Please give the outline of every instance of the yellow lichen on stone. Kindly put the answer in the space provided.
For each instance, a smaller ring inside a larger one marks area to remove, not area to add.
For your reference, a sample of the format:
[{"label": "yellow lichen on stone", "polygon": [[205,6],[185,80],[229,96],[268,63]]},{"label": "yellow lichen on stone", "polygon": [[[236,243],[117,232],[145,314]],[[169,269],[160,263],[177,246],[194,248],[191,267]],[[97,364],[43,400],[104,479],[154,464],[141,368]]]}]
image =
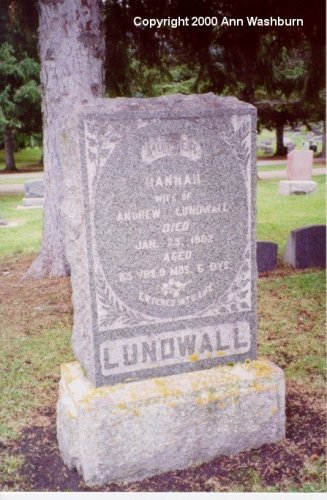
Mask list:
[{"label": "yellow lichen on stone", "polygon": [[160,396],[165,397],[163,398],[172,397],[176,397],[180,396],[181,392],[177,387],[173,387],[169,385],[169,384],[166,377],[165,379],[160,378],[156,378],[152,380],[155,385],[155,387],[159,392]]},{"label": "yellow lichen on stone", "polygon": [[216,355],[219,357],[221,357],[225,355],[226,353],[226,351],[222,350],[218,351],[216,351]]},{"label": "yellow lichen on stone", "polygon": [[261,360],[256,360],[246,365],[246,369],[254,370],[257,377],[265,377],[269,378],[273,376],[274,372],[273,368],[271,366],[268,362],[268,361],[264,359],[259,359]]},{"label": "yellow lichen on stone", "polygon": [[188,359],[191,362],[195,362],[199,360],[199,355],[197,354],[193,354],[189,356]]},{"label": "yellow lichen on stone", "polygon": [[81,373],[81,369],[79,363],[75,362],[70,362],[72,363],[66,363],[61,365],[61,370],[62,376],[68,385],[69,384],[70,384],[75,380],[80,377]]}]

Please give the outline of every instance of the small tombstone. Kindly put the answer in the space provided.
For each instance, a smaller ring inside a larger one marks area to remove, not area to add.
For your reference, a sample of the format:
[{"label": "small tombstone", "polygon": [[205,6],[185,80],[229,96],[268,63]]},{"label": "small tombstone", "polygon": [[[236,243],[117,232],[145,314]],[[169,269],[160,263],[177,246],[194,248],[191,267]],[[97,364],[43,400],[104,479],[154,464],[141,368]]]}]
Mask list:
[{"label": "small tombstone", "polygon": [[294,149],[287,154],[287,165],[286,172],[287,180],[280,181],[279,188],[279,194],[283,195],[300,194],[307,194],[316,191],[317,187],[317,183],[311,180],[313,159],[313,151],[308,149],[302,150]]},{"label": "small tombstone", "polygon": [[36,180],[26,181],[24,185],[25,196],[22,203],[23,207],[43,206],[44,202],[44,182],[41,178]]},{"label": "small tombstone", "polygon": [[277,260],[278,246],[275,242],[261,241],[257,241],[257,268],[259,273],[263,272],[267,272],[276,269],[277,265]]},{"label": "small tombstone", "polygon": [[289,142],[287,145],[287,149],[289,153],[290,152],[294,150],[295,148],[295,144],[293,142]]},{"label": "small tombstone", "polygon": [[284,262],[294,268],[303,269],[313,267],[317,267],[326,268],[326,225],[313,225],[311,226],[302,227],[291,231],[288,239],[284,256]]}]

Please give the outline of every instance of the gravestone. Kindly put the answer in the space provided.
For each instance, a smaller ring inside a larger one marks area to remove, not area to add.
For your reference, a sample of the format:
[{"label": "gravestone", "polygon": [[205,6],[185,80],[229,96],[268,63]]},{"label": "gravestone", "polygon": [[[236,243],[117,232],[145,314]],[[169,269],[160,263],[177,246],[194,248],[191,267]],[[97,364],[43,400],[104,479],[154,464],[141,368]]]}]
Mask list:
[{"label": "gravestone", "polygon": [[26,181],[24,185],[25,196],[22,203],[23,207],[44,206],[44,183],[42,179],[38,179],[36,180]]},{"label": "gravestone", "polygon": [[66,252],[71,268],[74,310],[73,349],[78,362],[63,365],[57,413],[57,428],[60,451],[66,464],[79,470],[88,484],[138,479],[208,460],[219,454],[230,454],[284,437],[284,382],[282,370],[267,361],[256,360],[256,293],[255,189],[256,183],[255,133],[255,108],[234,98],[221,98],[207,94],[202,96],[173,96],[151,99],[102,99],[81,107],[68,119],[62,139],[62,156],[65,190],[63,210],[66,226]]},{"label": "gravestone", "polygon": [[311,226],[302,227],[291,231],[288,239],[284,256],[284,262],[294,268],[303,269],[313,267],[317,267],[326,268],[326,225],[313,225]]},{"label": "gravestone", "polygon": [[286,172],[287,180],[280,181],[279,188],[279,194],[283,195],[300,194],[307,194],[316,191],[317,187],[317,183],[311,180],[312,175],[313,151],[308,149],[306,150],[298,150],[294,149],[287,154],[287,165]]},{"label": "gravestone", "polygon": [[277,268],[277,260],[278,246],[275,242],[261,241],[257,241],[257,266],[258,272],[267,272],[273,270]]}]

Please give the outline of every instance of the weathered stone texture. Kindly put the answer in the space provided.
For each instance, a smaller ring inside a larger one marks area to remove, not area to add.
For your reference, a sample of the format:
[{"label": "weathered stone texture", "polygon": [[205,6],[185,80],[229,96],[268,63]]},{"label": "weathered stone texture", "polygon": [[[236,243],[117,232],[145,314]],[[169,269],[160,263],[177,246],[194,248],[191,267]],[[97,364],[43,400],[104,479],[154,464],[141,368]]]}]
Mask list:
[{"label": "weathered stone texture", "polygon": [[[62,141],[65,196],[63,211],[65,215],[67,257],[71,267],[74,309],[74,353],[86,370],[88,376],[97,386],[205,368],[256,357],[256,297],[255,192],[256,172],[255,149],[255,108],[234,98],[222,98],[207,94],[194,96],[175,95],[152,99],[99,99],[86,106],[81,106],[68,121]],[[195,342],[195,347],[186,348],[186,341]]]},{"label": "weathered stone texture", "polygon": [[213,368],[208,370],[145,380],[132,383],[95,388],[84,375],[80,364],[76,362],[62,365],[59,400],[57,410],[58,439],[61,454],[68,468],[76,467],[89,485],[101,485],[112,482],[127,482],[142,479],[171,470],[184,468],[208,461],[218,455],[230,455],[283,439],[285,434],[285,400],[283,371],[267,360],[257,360],[239,365]]}]

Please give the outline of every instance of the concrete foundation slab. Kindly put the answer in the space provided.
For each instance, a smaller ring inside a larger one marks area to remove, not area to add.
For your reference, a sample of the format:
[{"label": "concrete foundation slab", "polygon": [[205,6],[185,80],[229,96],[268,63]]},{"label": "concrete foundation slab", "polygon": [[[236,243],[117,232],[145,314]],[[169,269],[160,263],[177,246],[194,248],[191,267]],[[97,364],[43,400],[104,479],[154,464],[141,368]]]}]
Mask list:
[{"label": "concrete foundation slab", "polygon": [[59,398],[57,408],[57,433],[61,455],[68,468],[77,468],[88,485],[102,485],[112,482],[128,482],[142,479],[171,470],[187,468],[210,460],[219,455],[230,455],[283,439],[285,435],[285,385],[283,371],[271,362],[261,359],[231,366],[217,367],[205,370],[97,388],[85,377],[81,365],[77,362],[62,364]]},{"label": "concrete foundation slab", "polygon": [[308,194],[317,191],[317,184],[315,181],[301,180],[284,181],[280,181],[279,188],[279,194],[281,195],[304,194]]}]

